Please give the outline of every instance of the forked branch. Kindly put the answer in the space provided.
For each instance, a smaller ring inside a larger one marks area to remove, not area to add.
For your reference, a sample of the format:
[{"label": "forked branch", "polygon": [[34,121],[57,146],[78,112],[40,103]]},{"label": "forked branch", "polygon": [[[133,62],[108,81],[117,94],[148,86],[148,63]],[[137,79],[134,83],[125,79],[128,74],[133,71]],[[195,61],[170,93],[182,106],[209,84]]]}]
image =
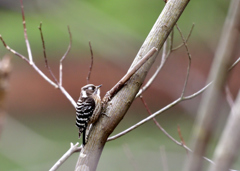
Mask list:
[{"label": "forked branch", "polygon": [[[155,124],[168,138],[176,144],[182,147],[188,152],[194,152],[187,146],[186,145],[182,137],[181,132],[179,126],[178,127],[178,131],[181,141],[181,142],[178,141],[169,134],[159,123],[155,118],[152,118]],[[148,107],[148,106],[142,97],[140,96],[141,99],[149,115],[151,116],[152,114],[149,108]],[[204,159],[209,162],[209,163],[214,164],[214,162],[208,158],[203,156],[203,160]]]},{"label": "forked branch", "polygon": [[63,64],[62,66],[63,61],[69,53],[71,49],[72,43],[72,36],[69,25],[68,27],[69,39],[69,43],[67,51],[65,53],[60,60],[59,69],[59,85],[61,88],[62,84],[62,79],[63,75],[62,77],[63,73]]},{"label": "forked branch", "polygon": [[70,149],[56,162],[49,171],[55,171],[69,158],[73,153],[81,151],[82,147],[81,145],[80,147],[78,146],[79,144],[80,143],[76,143],[75,145],[72,143],[70,143]]},{"label": "forked branch", "polygon": [[[197,96],[202,93],[212,84],[214,80],[210,82],[201,89],[198,91],[190,95],[186,96],[180,97],[171,103],[159,110],[154,113],[150,116],[140,121],[136,124],[121,132],[115,135],[108,138],[108,141],[111,141],[116,139],[122,136],[135,129],[143,124],[147,122],[153,118],[161,114],[174,106],[179,103],[186,100],[189,100]],[[240,60],[240,56],[234,63],[233,65],[235,66]],[[232,71],[231,70],[233,67],[231,66],[228,71]],[[238,61],[237,63],[235,62]]]},{"label": "forked branch", "polygon": [[[173,48],[174,30],[174,28],[172,31],[169,37],[165,42],[163,47],[162,56],[161,62],[159,66],[155,72],[145,85],[140,89],[135,98],[136,98],[143,94],[143,92],[147,90],[156,78],[159,73],[163,67],[166,61],[172,52],[179,49],[180,48],[184,45],[186,47],[188,54],[188,55],[190,62],[188,63],[188,67],[187,72],[189,73],[191,62],[191,56],[188,50],[187,43],[191,35],[195,24],[193,23],[190,31],[186,39],[186,41],[180,29],[178,29],[179,32],[181,36],[182,40],[183,43],[178,46],[175,48]],[[168,40],[170,42],[169,51],[168,48]],[[185,76],[188,78],[189,75]],[[174,25],[177,26],[177,25],[178,24]],[[185,83],[187,81],[186,79]],[[183,91],[182,93],[184,93]]]},{"label": "forked branch", "polygon": [[142,65],[146,63],[146,61],[152,57],[158,50],[157,48],[153,47],[134,67],[133,65],[132,69],[128,72],[127,73],[127,74],[123,76],[119,82],[109,91],[107,93],[103,99],[103,104],[105,104],[119,91],[130,78]]},{"label": "forked branch", "polygon": [[[76,107],[76,103],[75,101],[66,90],[62,86],[62,79],[60,79],[60,83],[59,83],[53,74],[49,66],[48,65],[46,55],[45,43],[43,37],[41,28],[42,24],[40,24],[40,28],[39,26],[41,36],[41,40],[42,40],[44,56],[46,65],[49,71],[54,79],[54,81],[53,81],[44,74],[35,64],[33,60],[31,51],[30,44],[28,40],[26,24],[23,6],[22,0],[20,0],[21,4],[22,14],[23,24],[24,32],[24,36],[28,53],[28,57],[30,58],[27,58],[23,55],[17,52],[8,46],[0,34],[0,39],[6,49],[15,55],[19,57],[26,62],[41,76],[50,84],[56,88],[59,88],[61,91],[71,103],[74,107]],[[72,41],[70,29],[69,28],[70,42],[70,43],[67,51],[63,57],[60,62],[60,78],[62,78],[62,61],[66,56],[70,50],[71,46],[71,41]]]}]

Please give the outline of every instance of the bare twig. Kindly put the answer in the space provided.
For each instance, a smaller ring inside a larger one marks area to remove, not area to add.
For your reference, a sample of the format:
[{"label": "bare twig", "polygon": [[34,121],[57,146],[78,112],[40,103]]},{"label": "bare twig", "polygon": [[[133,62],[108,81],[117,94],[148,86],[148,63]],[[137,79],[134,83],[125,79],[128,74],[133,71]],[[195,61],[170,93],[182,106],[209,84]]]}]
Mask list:
[{"label": "bare twig", "polygon": [[[180,127],[178,124],[177,128],[180,139],[182,144],[186,146],[186,144],[183,138]],[[188,150],[186,150],[187,155],[188,154]]]},{"label": "bare twig", "polygon": [[23,25],[24,29],[24,33],[25,41],[28,53],[29,61],[30,64],[33,64],[33,60],[32,55],[30,44],[28,39],[26,25],[24,12],[24,8],[22,0],[20,0],[21,5],[22,17]]},{"label": "bare twig", "polygon": [[66,57],[70,51],[71,50],[72,42],[72,36],[69,25],[68,27],[69,39],[69,43],[67,51],[65,53],[60,60],[59,69],[59,85],[62,86],[62,73],[63,67],[62,63],[63,61]]},{"label": "bare twig", "polygon": [[169,55],[167,55],[167,40],[166,40],[163,46],[162,58],[161,62],[159,66],[155,72],[152,76],[144,86],[144,87],[141,88],[135,98],[140,97],[138,96],[142,95],[143,92],[146,91],[155,79],[160,71],[164,65]]},{"label": "bare twig", "polygon": [[103,100],[104,105],[105,104],[119,91],[130,78],[145,62],[155,54],[158,50],[158,49],[154,47],[137,63],[126,75],[125,74],[122,78],[111,90],[107,92]]},{"label": "bare twig", "polygon": [[[178,131],[181,138],[180,137],[181,141],[182,142],[180,142],[175,139],[160,125],[155,118],[152,118],[156,126],[171,140],[178,145],[182,147],[188,151],[191,152],[193,151],[187,146],[186,145],[183,139],[180,130],[179,132],[180,128]],[[146,103],[142,97],[140,96],[143,103],[146,109],[150,116],[152,115],[152,114]],[[204,159],[213,164],[213,161],[203,156]]]},{"label": "bare twig", "polygon": [[[191,35],[194,28],[195,24],[193,23],[188,35],[185,41],[185,42],[189,42],[188,41]],[[169,50],[174,51],[175,51],[182,47],[183,45],[184,47],[184,42],[182,43],[176,47]],[[177,25],[176,23],[176,27],[179,27]]]},{"label": "bare twig", "polygon": [[240,56],[229,69],[230,71],[240,60]]},{"label": "bare twig", "polygon": [[72,143],[70,143],[70,149],[56,162],[49,171],[55,171],[69,158],[73,153],[81,151],[82,147],[81,145],[79,148],[78,144],[79,145],[78,141],[75,145]]},{"label": "bare twig", "polygon": [[[74,107],[76,107],[76,103],[75,101],[65,89],[57,82],[56,83],[54,82],[50,79],[37,67],[33,61],[30,47],[27,36],[25,20],[24,12],[23,7],[22,0],[19,1],[21,1],[22,13],[23,22],[24,30],[25,39],[28,51],[28,53],[29,59],[24,56],[21,54],[10,48],[5,42],[1,35],[0,34],[0,39],[2,42],[5,48],[9,51],[22,59],[26,62],[31,66],[32,66],[34,70],[50,84],[56,88],[59,88],[61,91],[71,103]],[[63,60],[68,53],[71,47],[71,33],[69,29],[70,38],[70,42],[69,47],[67,51],[61,60]],[[44,40],[42,39],[43,43],[43,46],[45,46],[44,44]],[[45,57],[45,61],[46,63],[46,59]],[[45,47],[44,50],[45,52]],[[61,66],[59,67],[61,68]],[[61,69],[59,70],[61,71]]]},{"label": "bare twig", "polygon": [[19,57],[23,60],[29,64],[30,64],[29,60],[24,56],[21,54],[10,48],[5,42],[1,35],[0,34],[0,38],[5,48],[12,53]]},{"label": "bare twig", "polygon": [[52,71],[49,65],[48,66],[48,62],[46,54],[46,50],[45,43],[42,30],[42,22],[41,22],[39,27],[38,27],[40,32],[42,43],[43,49],[43,53],[46,67],[54,80],[57,85],[58,83],[58,81]]},{"label": "bare twig", "polygon": [[[167,137],[173,141],[177,141],[169,134],[168,133],[168,132],[159,124],[155,118],[152,118],[155,124]],[[152,114],[149,108],[146,103],[142,97],[141,95],[140,98],[144,105],[149,115],[151,116]]]},{"label": "bare twig", "polygon": [[[188,80],[189,74],[191,63],[191,54],[190,54],[188,49],[187,42],[189,39],[193,30],[194,26],[194,24],[193,24],[186,40],[185,39],[180,29],[178,27],[178,30],[181,36],[183,43],[176,48],[173,49],[173,42],[174,34],[174,30],[172,30],[171,34],[169,40],[170,38],[170,43],[169,52],[167,52],[167,39],[165,42],[163,47],[162,58],[160,66],[157,69],[153,75],[148,81],[139,91],[136,96],[136,98],[140,96],[143,92],[147,90],[153,82],[162,68],[169,56],[170,56],[171,52],[178,49],[184,45],[186,48],[189,59],[189,61],[187,71],[187,79],[185,81],[184,87],[185,87],[182,92],[182,98],[186,87],[186,84]],[[177,27],[177,24],[176,25]]]},{"label": "bare twig", "polygon": [[180,34],[184,45],[186,49],[189,61],[188,62],[187,73],[184,85],[182,92],[181,97],[184,97],[184,95],[188,81],[190,71],[191,63],[191,55],[188,48],[186,41],[180,29],[177,24],[175,25],[178,30]]},{"label": "bare twig", "polygon": [[[190,95],[182,97],[183,98],[179,98],[174,101],[161,109],[157,111],[150,116],[140,121],[134,125],[123,131],[115,135],[108,138],[108,141],[114,140],[124,135],[140,126],[160,114],[171,108],[177,104],[183,101],[192,99],[193,98],[197,96],[206,90],[213,82],[213,81],[209,82],[208,84],[198,91]],[[234,62],[234,65],[236,65],[236,62]],[[231,69],[233,68],[231,67],[230,67]],[[239,59],[238,62],[240,61]]]},{"label": "bare twig", "polygon": [[35,69],[38,73],[40,75],[48,82],[56,88],[58,87],[57,84],[56,84],[51,80],[37,67],[34,62],[30,63],[30,62],[26,57],[12,49],[6,44],[1,35],[0,38],[3,44],[7,50],[8,50],[12,53],[24,60],[26,62]]},{"label": "bare twig", "polygon": [[89,84],[91,74],[93,65],[93,52],[90,40],[89,43],[89,44],[91,55],[91,61],[89,69],[88,75],[86,79],[87,79],[87,84]]},{"label": "bare twig", "polygon": [[177,125],[177,130],[182,144],[185,145],[186,145],[186,144],[181,133],[181,130],[179,125]]}]

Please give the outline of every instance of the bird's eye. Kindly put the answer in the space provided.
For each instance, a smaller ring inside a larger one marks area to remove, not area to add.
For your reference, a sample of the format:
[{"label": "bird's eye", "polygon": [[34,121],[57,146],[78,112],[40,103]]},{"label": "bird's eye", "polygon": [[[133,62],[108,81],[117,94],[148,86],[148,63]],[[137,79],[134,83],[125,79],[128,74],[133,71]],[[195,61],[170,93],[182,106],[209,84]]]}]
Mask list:
[{"label": "bird's eye", "polygon": [[87,88],[89,89],[87,90],[93,90],[95,88],[91,86]]}]

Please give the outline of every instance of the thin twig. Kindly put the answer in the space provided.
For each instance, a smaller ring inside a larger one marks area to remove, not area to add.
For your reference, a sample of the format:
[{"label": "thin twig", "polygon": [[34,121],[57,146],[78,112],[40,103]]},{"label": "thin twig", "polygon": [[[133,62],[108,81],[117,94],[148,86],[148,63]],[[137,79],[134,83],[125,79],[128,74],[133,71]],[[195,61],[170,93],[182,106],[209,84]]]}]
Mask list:
[{"label": "thin twig", "polygon": [[36,72],[40,75],[48,82],[53,86],[56,88],[59,86],[51,80],[37,67],[34,62],[30,63],[30,62],[26,57],[12,49],[6,44],[1,35],[0,34],[0,38],[2,42],[6,49],[15,55],[19,57],[29,64],[29,65],[33,67]]},{"label": "thin twig", "polygon": [[[177,125],[177,130],[182,144],[185,145],[186,145],[186,144],[183,138],[180,127],[181,126]],[[188,154],[188,150],[186,150],[187,155]]]},{"label": "thin twig", "polygon": [[[26,57],[12,49],[7,45],[1,35],[0,34],[0,39],[2,42],[5,48],[9,51],[15,55],[19,57],[29,64],[29,65],[33,67],[34,70],[50,84],[56,88],[59,88],[61,91],[71,103],[74,107],[74,108],[76,107],[76,103],[75,101],[70,95],[64,88],[65,87],[59,86],[59,84],[54,82],[50,79],[37,67],[33,61],[32,57],[31,50],[29,50],[30,46],[29,43],[27,43],[26,42],[29,55],[29,59],[26,58]],[[25,19],[23,7],[22,1],[20,0],[21,1],[22,9],[22,14],[24,29],[24,34],[26,35],[26,29]],[[69,52],[70,49],[69,47],[63,58],[65,57],[68,52]],[[28,42],[27,35],[25,37],[25,41]],[[69,29],[70,39],[70,43],[71,41],[71,34]],[[69,46],[70,47],[71,47],[71,42]]]},{"label": "thin twig", "polygon": [[[193,24],[186,40],[185,39],[183,36],[182,32],[180,30],[179,32],[184,43],[183,43],[178,47],[173,49],[173,42],[174,34],[174,30],[172,30],[171,34],[169,40],[170,38],[170,43],[169,52],[167,52],[167,39],[165,42],[163,47],[162,58],[160,66],[157,69],[153,75],[143,87],[143,88],[140,89],[135,98],[139,97],[143,92],[147,90],[153,82],[162,68],[166,61],[170,55],[172,51],[176,50],[184,45],[186,47],[189,59],[188,67],[187,72],[187,80],[186,78],[184,87],[186,88],[186,83],[188,80],[190,70],[191,62],[191,56],[188,49],[187,45],[187,41],[188,41],[190,37],[194,27],[194,22]],[[183,89],[182,96],[183,98],[183,94],[185,90],[186,89]]]},{"label": "thin twig", "polygon": [[184,85],[181,96],[180,96],[181,98],[185,96],[184,95],[188,81],[189,77],[190,70],[191,64],[191,55],[188,48],[186,41],[180,29],[177,24],[175,25],[179,32],[181,36],[182,40],[187,52],[188,58],[189,59],[188,62],[187,73],[186,78],[184,84]]},{"label": "thin twig", "polygon": [[185,145],[186,145],[186,144],[181,133],[181,130],[179,125],[177,125],[177,130],[182,144]]},{"label": "thin twig", "polygon": [[135,98],[140,97],[138,96],[142,95],[142,93],[148,89],[157,76],[160,71],[164,65],[169,55],[167,55],[167,40],[166,40],[163,46],[162,58],[161,62],[159,66],[155,72],[145,85],[140,89]]},{"label": "thin twig", "polygon": [[23,24],[24,32],[25,41],[28,53],[29,61],[30,64],[34,63],[33,62],[32,54],[30,45],[27,34],[26,24],[24,12],[24,8],[22,0],[20,0],[21,5],[22,17]]},{"label": "thin twig", "polygon": [[58,81],[52,71],[49,65],[48,66],[48,62],[46,54],[46,50],[45,43],[42,30],[42,22],[40,22],[40,26],[38,27],[40,32],[42,42],[43,52],[45,63],[45,65],[48,70],[50,74],[54,80],[56,84],[59,84]]},{"label": "thin twig", "polygon": [[69,25],[68,27],[69,39],[69,43],[67,51],[65,53],[60,60],[59,69],[59,86],[62,86],[62,77],[63,73],[62,75],[63,71],[62,73],[63,67],[62,63],[63,61],[66,57],[70,51],[71,50],[72,42],[72,36]]},{"label": "thin twig", "polygon": [[30,64],[29,60],[24,56],[21,54],[10,48],[5,42],[1,35],[0,34],[0,38],[5,48],[9,51],[22,59],[29,64]]},{"label": "thin twig", "polygon": [[[168,133],[159,123],[160,122],[156,122],[158,121],[153,117],[152,119],[157,127],[170,139],[173,141],[177,141],[169,134]],[[151,116],[152,114],[148,106],[142,96],[140,96],[140,98],[146,109],[149,115]]]},{"label": "thin twig", "polygon": [[[171,136],[163,127],[159,124],[155,118],[152,118],[155,124],[168,138],[178,145],[182,147],[188,151],[191,152],[193,151],[187,146],[186,145],[183,139],[184,138],[181,138],[181,142],[178,141]],[[152,116],[153,115],[147,105],[143,98],[140,96],[143,103],[150,116]],[[214,162],[206,157],[202,157],[206,160],[213,164]]]},{"label": "thin twig", "polygon": [[[197,96],[206,90],[213,82],[214,81],[212,81],[208,83],[208,84],[198,91],[190,95],[180,98],[177,99],[171,103],[159,110],[154,113],[146,118],[140,121],[134,125],[123,131],[113,136],[109,137],[107,141],[111,141],[116,139],[124,135],[133,130],[157,116],[181,102],[187,100],[189,100]],[[234,65],[236,65],[236,62],[234,62]],[[233,68],[231,67],[230,67],[231,69]],[[240,61],[239,59],[238,62]]]},{"label": "thin twig", "polygon": [[[186,41],[187,43],[192,33],[193,29],[195,25],[194,23],[193,23],[189,33],[186,39]],[[169,50],[174,51],[175,51],[182,47],[183,45],[184,47],[184,42],[182,43],[176,47]],[[177,24],[176,25],[177,27]]]},{"label": "thin twig", "polygon": [[240,60],[240,56],[229,69],[230,71]]},{"label": "thin twig", "polygon": [[89,69],[88,75],[86,79],[87,79],[87,84],[89,84],[91,74],[93,65],[93,52],[90,40],[89,43],[89,44],[91,56],[91,61]]},{"label": "thin twig", "polygon": [[103,104],[106,104],[124,85],[137,70],[145,63],[146,63],[146,61],[154,55],[158,50],[157,48],[153,47],[137,64],[128,72],[127,73],[127,74],[123,76],[121,80],[109,91],[108,91],[103,99]]},{"label": "thin twig", "polygon": [[70,143],[70,149],[56,162],[49,171],[55,171],[69,158],[73,153],[81,151],[82,147],[83,146],[78,147],[79,143],[78,142],[74,145],[73,143]]}]

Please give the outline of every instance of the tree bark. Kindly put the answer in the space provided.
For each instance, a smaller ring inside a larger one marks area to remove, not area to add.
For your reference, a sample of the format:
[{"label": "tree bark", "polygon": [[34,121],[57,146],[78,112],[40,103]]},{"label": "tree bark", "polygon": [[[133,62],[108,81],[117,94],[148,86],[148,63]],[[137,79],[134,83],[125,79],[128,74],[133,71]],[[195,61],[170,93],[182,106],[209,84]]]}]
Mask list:
[{"label": "tree bark", "polygon": [[[75,171],[79,171],[86,170],[92,171],[96,170],[98,162],[107,139],[124,116],[127,111],[131,105],[147,74],[150,68],[154,62],[157,55],[157,53],[152,57],[133,75],[116,95],[111,99],[103,110],[106,115],[102,115],[97,122],[93,127],[89,136],[88,141],[80,153],[76,166]],[[190,0],[169,0],[166,4],[164,8],[153,27],[143,44],[135,58],[129,70],[130,71],[146,53],[154,47],[158,48],[160,50],[172,29],[181,15]]]}]

